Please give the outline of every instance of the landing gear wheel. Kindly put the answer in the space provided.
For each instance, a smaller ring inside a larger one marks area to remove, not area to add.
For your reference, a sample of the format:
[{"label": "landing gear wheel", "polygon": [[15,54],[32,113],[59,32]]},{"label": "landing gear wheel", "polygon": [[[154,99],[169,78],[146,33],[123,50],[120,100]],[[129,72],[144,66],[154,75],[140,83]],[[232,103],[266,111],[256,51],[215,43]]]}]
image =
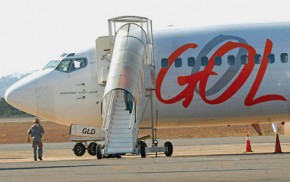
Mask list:
[{"label": "landing gear wheel", "polygon": [[96,155],[97,159],[102,159],[103,156],[101,151],[103,147],[101,146],[103,145],[98,144],[100,145],[97,145],[96,151]]},{"label": "landing gear wheel", "polygon": [[140,144],[140,150],[141,156],[142,158],[146,158],[146,152],[147,144],[145,142],[141,141]]},{"label": "landing gear wheel", "polygon": [[173,152],[173,147],[172,143],[168,141],[169,142],[165,142],[164,146],[165,150],[164,152],[167,157],[171,156]]},{"label": "landing gear wheel", "polygon": [[97,155],[96,154],[96,149],[97,143],[93,142],[91,142],[88,146],[88,148],[87,149],[89,154],[93,156]]},{"label": "landing gear wheel", "polygon": [[78,143],[74,146],[73,150],[75,155],[78,156],[83,156],[85,154],[86,146],[85,148],[84,144],[80,143]]}]

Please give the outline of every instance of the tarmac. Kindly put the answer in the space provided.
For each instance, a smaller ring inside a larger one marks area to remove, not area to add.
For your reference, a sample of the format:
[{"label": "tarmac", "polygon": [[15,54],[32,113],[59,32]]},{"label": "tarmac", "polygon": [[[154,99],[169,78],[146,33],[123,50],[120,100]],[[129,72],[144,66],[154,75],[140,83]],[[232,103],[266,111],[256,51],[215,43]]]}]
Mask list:
[{"label": "tarmac", "polygon": [[[160,146],[166,141],[172,141],[174,149],[172,157],[167,157],[159,152],[156,158],[155,154],[148,154],[146,158],[134,155],[126,155],[119,159],[115,158],[97,160],[95,156],[90,156],[87,152],[83,157],[78,157],[73,154],[72,149],[75,143],[44,143],[44,152],[43,161],[34,162],[33,159],[31,144],[14,144],[0,145],[0,181],[88,181],[182,181],[290,181],[290,173],[289,169],[290,157],[290,137],[279,136],[283,153],[279,154],[274,153],[275,143],[275,136],[269,136],[265,137],[250,137],[251,147],[254,152],[248,153],[245,152],[246,137],[210,138],[201,138],[162,140],[158,141]],[[149,147],[150,140],[145,141]]]}]

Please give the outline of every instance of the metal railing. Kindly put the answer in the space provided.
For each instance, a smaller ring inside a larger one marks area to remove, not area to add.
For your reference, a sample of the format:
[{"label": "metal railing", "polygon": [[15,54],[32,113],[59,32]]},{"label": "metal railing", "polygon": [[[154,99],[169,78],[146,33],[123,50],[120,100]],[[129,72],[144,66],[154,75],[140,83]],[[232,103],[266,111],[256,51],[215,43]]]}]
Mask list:
[{"label": "metal railing", "polygon": [[115,101],[115,93],[116,91],[114,90],[110,92],[105,96],[105,98],[102,107],[104,108],[102,109],[106,111],[104,112],[102,112],[102,129],[104,130],[108,130],[110,122],[112,116],[113,108]]},{"label": "metal railing", "polygon": [[114,47],[115,36],[122,25],[126,24],[127,23],[133,23],[138,25],[143,29],[146,34],[147,44],[146,50],[148,57],[145,61],[145,64],[155,66],[154,58],[153,57],[154,53],[153,44],[153,35],[152,24],[152,20],[149,19],[145,17],[131,16],[121,16],[119,17],[113,18],[108,20],[109,30],[110,41],[111,47]]},{"label": "metal railing", "polygon": [[135,122],[136,118],[135,105],[135,101],[133,104],[132,113],[130,118],[129,129],[133,129],[133,126]]}]

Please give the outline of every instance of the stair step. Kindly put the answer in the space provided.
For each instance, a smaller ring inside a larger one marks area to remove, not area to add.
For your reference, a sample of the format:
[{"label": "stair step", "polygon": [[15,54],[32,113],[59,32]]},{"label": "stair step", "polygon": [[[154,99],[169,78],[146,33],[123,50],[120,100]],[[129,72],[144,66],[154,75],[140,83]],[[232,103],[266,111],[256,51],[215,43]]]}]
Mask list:
[{"label": "stair step", "polygon": [[126,107],[125,102],[117,102],[116,101],[115,106],[120,107]]},{"label": "stair step", "polygon": [[113,120],[130,120],[131,119],[131,115],[127,115],[117,116],[113,115]]},{"label": "stair step", "polygon": [[[124,124],[116,123],[112,124],[111,122],[110,129],[111,130],[130,130],[129,125],[129,123],[124,123],[126,124],[122,123]],[[130,132],[132,132],[131,130]]]},{"label": "stair step", "polygon": [[[125,108],[126,110],[126,106],[124,105],[125,106],[121,106],[115,107],[115,111],[126,111]],[[127,111],[127,112],[128,112],[129,111]]]},{"label": "stair step", "polygon": [[111,134],[128,134],[132,133],[132,130],[130,130],[127,128],[123,129],[111,129]]},{"label": "stair step", "polygon": [[115,119],[117,120],[112,120],[110,124],[113,125],[117,124],[118,125],[129,125],[130,121],[126,119]]},{"label": "stair step", "polygon": [[125,104],[123,105],[117,104],[119,105],[115,104],[114,110],[125,110],[126,109],[126,105]]},{"label": "stair step", "polygon": [[111,130],[120,129],[124,129],[122,130],[126,129],[129,130],[130,128],[129,127],[129,123],[111,123],[110,128]]},{"label": "stair step", "polygon": [[133,152],[133,148],[107,148],[107,154],[112,154],[127,153],[132,153]]},{"label": "stair step", "polygon": [[123,134],[119,133],[110,133],[109,139],[110,137],[110,139],[123,138],[132,138],[132,133],[121,133]]},{"label": "stair step", "polygon": [[120,129],[129,129],[129,124],[124,125],[120,124],[111,124],[110,126],[111,130]]},{"label": "stair step", "polygon": [[132,138],[128,137],[126,138],[110,138],[109,141],[111,143],[127,143],[131,142],[132,144]]},{"label": "stair step", "polygon": [[124,96],[121,97],[117,96],[116,101],[118,102],[125,103]]},{"label": "stair step", "polygon": [[108,145],[108,148],[132,148],[132,143],[131,142],[129,143],[111,143],[111,141]]},{"label": "stair step", "polygon": [[130,115],[128,110],[124,110],[126,109],[122,110],[124,109],[120,110],[115,110],[114,113],[115,117],[117,115],[125,116],[123,115]]}]

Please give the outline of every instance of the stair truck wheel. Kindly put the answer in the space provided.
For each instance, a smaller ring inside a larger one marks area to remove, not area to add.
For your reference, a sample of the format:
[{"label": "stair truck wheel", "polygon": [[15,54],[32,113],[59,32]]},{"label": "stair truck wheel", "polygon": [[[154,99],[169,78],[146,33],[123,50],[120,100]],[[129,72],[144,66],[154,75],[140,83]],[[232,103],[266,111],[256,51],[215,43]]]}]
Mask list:
[{"label": "stair truck wheel", "polygon": [[141,156],[142,158],[146,158],[146,152],[147,144],[145,142],[141,141],[140,144],[140,150]]},{"label": "stair truck wheel", "polygon": [[97,155],[96,154],[96,149],[97,143],[93,142],[91,142],[88,146],[88,148],[87,149],[89,154],[93,156]]},{"label": "stair truck wheel", "polygon": [[167,143],[166,141],[164,145],[165,151],[164,152],[167,157],[171,156],[173,152],[173,146],[171,142],[167,141]]},{"label": "stair truck wheel", "polygon": [[73,149],[74,154],[77,156],[82,156],[85,154],[86,146],[85,148],[84,144],[80,143],[76,143]]},{"label": "stair truck wheel", "polygon": [[102,159],[102,152],[101,151],[103,147],[101,147],[103,146],[99,144],[98,146],[97,144],[96,151],[96,155],[97,159]]}]

